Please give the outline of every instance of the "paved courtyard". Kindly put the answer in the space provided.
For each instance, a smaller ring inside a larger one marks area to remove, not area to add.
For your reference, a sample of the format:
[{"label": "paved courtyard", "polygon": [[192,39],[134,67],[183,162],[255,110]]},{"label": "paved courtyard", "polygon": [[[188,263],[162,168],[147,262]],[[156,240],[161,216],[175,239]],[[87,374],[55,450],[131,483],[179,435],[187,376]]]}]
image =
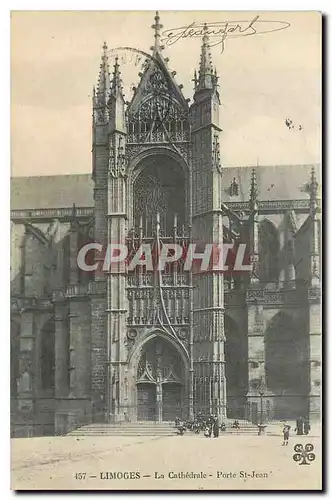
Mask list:
[{"label": "paved courtyard", "polygon": [[[223,435],[216,439],[208,439],[201,435],[188,434],[184,436],[158,437],[66,437],[19,439],[12,439],[12,488],[18,490],[41,489],[103,489],[107,490],[182,489],[203,490],[218,489],[222,490],[243,489],[321,489],[321,443],[318,437],[291,437],[288,448],[281,446],[282,438],[277,436]],[[295,443],[313,443],[316,459],[309,465],[300,465],[293,460],[294,448]]]}]

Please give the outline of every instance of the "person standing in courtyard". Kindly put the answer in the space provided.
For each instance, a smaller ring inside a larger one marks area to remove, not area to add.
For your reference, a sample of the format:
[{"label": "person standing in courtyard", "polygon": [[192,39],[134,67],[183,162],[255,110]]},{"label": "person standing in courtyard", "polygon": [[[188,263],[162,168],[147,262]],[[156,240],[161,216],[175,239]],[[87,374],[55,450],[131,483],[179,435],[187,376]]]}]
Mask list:
[{"label": "person standing in courtyard", "polygon": [[303,435],[304,421],[301,415],[296,421],[296,429],[297,435]]},{"label": "person standing in courtyard", "polygon": [[219,426],[218,417],[216,416],[214,417],[213,428],[213,437],[215,438],[219,437]]},{"label": "person standing in courtyard", "polygon": [[212,435],[214,422],[214,417],[211,415],[210,415],[207,422],[207,426],[209,430],[209,437],[213,436]]},{"label": "person standing in courtyard", "polygon": [[304,421],[303,430],[304,430],[304,434],[307,435],[308,435],[311,429],[310,425],[309,420],[307,417]]},{"label": "person standing in courtyard", "polygon": [[207,425],[204,432],[204,435],[206,438],[210,437],[210,429]]},{"label": "person standing in courtyard", "polygon": [[288,445],[290,429],[291,428],[288,424],[284,423],[283,430],[283,441],[282,446]]}]

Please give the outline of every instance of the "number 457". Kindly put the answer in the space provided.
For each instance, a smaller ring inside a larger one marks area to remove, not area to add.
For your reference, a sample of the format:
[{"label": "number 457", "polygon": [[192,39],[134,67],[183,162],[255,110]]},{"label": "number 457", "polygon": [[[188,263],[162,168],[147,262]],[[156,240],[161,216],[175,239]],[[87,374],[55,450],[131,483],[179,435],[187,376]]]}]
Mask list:
[{"label": "number 457", "polygon": [[79,472],[75,473],[75,479],[80,480],[86,479],[86,472]]}]

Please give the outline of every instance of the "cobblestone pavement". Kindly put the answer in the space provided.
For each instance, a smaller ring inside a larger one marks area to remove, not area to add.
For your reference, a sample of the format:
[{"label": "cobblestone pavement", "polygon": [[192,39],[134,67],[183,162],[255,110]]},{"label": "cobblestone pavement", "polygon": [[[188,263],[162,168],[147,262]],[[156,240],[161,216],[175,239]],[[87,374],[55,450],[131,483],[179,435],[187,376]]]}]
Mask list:
[{"label": "cobblestone pavement", "polygon": [[[12,439],[12,489],[20,490],[43,489],[75,489],[134,490],[155,489],[209,490],[214,489],[227,490],[242,489],[246,490],[283,489],[321,489],[321,443],[319,438],[310,436],[292,437],[287,447],[282,445],[282,438],[275,436],[237,436],[223,435],[216,439],[208,439],[201,435],[188,434],[184,436],[160,437],[66,437],[19,439]],[[314,445],[315,460],[308,465],[300,465],[293,460],[294,447],[296,443]]]}]

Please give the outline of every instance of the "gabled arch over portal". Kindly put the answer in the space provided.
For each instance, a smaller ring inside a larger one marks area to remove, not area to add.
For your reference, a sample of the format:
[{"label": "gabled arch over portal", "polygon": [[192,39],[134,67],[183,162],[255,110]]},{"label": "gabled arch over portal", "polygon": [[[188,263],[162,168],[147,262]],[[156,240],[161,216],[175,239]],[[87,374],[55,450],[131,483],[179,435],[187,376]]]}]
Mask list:
[{"label": "gabled arch over portal", "polygon": [[168,421],[174,421],[175,417],[186,418],[188,413],[188,360],[182,347],[173,339],[162,331],[155,330],[148,333],[135,349],[129,361],[130,369],[133,383],[132,388],[135,394],[132,400],[136,401],[136,416],[137,420]]},{"label": "gabled arch over portal", "polygon": [[183,345],[179,343],[176,339],[163,330],[158,328],[152,328],[143,335],[140,340],[134,348],[130,353],[127,361],[130,366],[137,365],[138,359],[146,343],[157,337],[162,339],[171,344],[180,354],[186,370],[189,370],[189,356],[187,351]]}]

